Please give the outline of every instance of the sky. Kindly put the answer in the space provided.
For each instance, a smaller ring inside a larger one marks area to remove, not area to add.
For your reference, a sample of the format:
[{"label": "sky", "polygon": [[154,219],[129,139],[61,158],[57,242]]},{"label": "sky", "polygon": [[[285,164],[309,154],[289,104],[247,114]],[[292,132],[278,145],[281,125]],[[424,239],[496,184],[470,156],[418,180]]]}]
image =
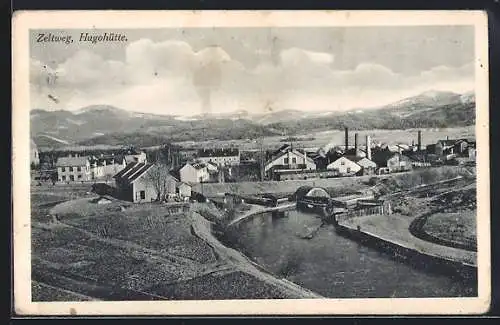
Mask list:
[{"label": "sky", "polygon": [[[394,27],[341,27],[217,28],[106,30],[32,30],[30,41],[30,100],[32,109],[39,108],[49,110],[77,110],[90,105],[109,105],[136,112],[190,116],[203,113],[227,113],[244,110],[255,113],[293,109],[308,111],[339,111],[380,106],[430,90],[438,90],[462,93],[474,90],[474,30],[472,26],[398,26]],[[96,34],[113,32],[126,35],[127,42],[94,44],[78,41],[81,31]],[[74,36],[74,43],[38,43],[35,38],[40,32]]]}]

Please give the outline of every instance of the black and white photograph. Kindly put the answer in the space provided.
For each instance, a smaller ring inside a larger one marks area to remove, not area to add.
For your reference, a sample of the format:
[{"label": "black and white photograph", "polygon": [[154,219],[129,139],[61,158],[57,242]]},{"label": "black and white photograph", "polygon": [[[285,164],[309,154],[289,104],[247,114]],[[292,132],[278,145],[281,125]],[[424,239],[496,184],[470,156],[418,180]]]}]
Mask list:
[{"label": "black and white photograph", "polygon": [[486,15],[480,12],[376,13],[255,12],[195,12],[118,14],[72,13],[18,15],[14,20],[13,164],[15,299],[21,313],[87,314],[107,313],[104,302],[114,302],[111,314],[144,313],[163,314],[230,313],[398,313],[398,305],[403,313],[466,313],[486,311],[489,307],[489,195],[487,45]]}]

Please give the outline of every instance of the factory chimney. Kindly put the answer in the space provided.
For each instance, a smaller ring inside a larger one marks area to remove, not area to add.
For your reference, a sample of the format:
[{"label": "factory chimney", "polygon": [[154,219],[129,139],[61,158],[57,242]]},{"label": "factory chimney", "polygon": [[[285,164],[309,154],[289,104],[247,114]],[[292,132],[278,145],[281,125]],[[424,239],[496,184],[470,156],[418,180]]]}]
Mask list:
[{"label": "factory chimney", "polygon": [[366,155],[367,159],[371,160],[371,140],[369,135],[367,135],[366,138]]},{"label": "factory chimney", "polygon": [[348,129],[346,126],[345,131],[345,151],[349,150],[348,149]]},{"label": "factory chimney", "polygon": [[358,154],[358,133],[355,133],[354,142],[354,153],[356,157]]},{"label": "factory chimney", "polygon": [[422,139],[422,132],[420,129],[418,132],[417,147],[418,151],[421,151]]}]

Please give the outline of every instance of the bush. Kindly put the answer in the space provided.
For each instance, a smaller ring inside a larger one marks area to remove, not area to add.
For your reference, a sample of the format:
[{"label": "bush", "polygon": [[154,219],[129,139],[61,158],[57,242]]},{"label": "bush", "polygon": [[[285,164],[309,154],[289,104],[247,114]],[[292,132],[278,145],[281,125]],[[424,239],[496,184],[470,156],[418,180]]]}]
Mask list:
[{"label": "bush", "polygon": [[375,186],[378,182],[378,178],[376,177],[372,177],[365,183],[370,186]]},{"label": "bush", "polygon": [[95,183],[97,184],[93,184],[92,187],[91,191],[99,195],[114,195],[114,191],[115,192],[113,187],[107,184],[103,183]]}]

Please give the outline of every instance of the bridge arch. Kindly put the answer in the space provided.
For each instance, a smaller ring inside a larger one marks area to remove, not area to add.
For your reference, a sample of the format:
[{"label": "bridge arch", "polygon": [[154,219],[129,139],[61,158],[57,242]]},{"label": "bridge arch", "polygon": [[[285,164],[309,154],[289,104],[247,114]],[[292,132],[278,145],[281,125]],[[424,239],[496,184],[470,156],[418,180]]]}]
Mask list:
[{"label": "bridge arch", "polygon": [[294,195],[295,199],[299,200],[305,197],[316,197],[331,198],[331,196],[327,190],[325,188],[321,187],[305,186],[300,186],[296,191]]}]

